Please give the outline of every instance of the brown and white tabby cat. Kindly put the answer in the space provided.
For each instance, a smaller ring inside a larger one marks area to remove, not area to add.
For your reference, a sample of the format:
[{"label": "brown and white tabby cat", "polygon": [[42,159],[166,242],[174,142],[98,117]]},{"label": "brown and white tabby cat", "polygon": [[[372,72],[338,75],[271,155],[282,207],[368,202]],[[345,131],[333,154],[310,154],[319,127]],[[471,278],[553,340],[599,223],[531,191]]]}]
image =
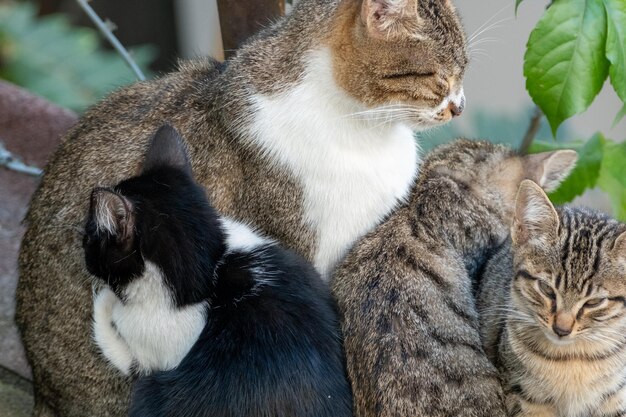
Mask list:
[{"label": "brown and white tabby cat", "polygon": [[409,202],[358,243],[351,251],[337,271],[332,284],[340,309],[349,376],[352,382],[356,417],[505,417],[504,398],[496,368],[490,363],[482,348],[472,290],[471,280],[494,249],[507,239],[513,216],[515,195],[521,181],[530,177],[547,189],[554,189],[569,172],[577,158],[574,151],[563,151],[520,157],[507,148],[484,142],[462,140],[437,148],[426,158]]},{"label": "brown and white tabby cat", "polygon": [[604,215],[580,208],[568,207],[554,208],[541,188],[530,181],[524,181],[518,193],[512,238],[487,265],[479,288],[478,307],[481,318],[481,332],[485,350],[490,358],[503,374],[509,411],[512,416],[539,417],[626,417],[626,225]]},{"label": "brown and white tabby cat", "polygon": [[393,210],[407,196],[419,165],[413,132],[443,123],[460,113],[464,105],[462,82],[467,60],[466,39],[454,8],[449,0],[302,0],[289,15],[252,39],[225,65],[206,60],[182,64],[177,72],[118,91],[86,113],[65,139],[49,165],[26,218],[27,230],[20,255],[20,280],[17,292],[17,319],[34,376],[36,397],[35,416],[123,416],[127,409],[129,381],[105,366],[90,338],[91,284],[81,258],[81,236],[74,232],[84,224],[89,192],[96,186],[111,186],[138,173],[149,135],[165,122],[171,124],[186,138],[195,175],[220,213],[249,224],[309,259],[326,278],[349,247]]}]

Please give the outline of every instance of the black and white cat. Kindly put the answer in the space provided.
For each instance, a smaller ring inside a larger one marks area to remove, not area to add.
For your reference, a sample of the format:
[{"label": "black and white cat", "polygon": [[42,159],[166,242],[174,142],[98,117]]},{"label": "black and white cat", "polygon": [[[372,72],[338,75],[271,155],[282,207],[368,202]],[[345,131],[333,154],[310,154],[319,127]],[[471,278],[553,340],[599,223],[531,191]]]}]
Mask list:
[{"label": "black and white cat", "polygon": [[352,415],[351,391],[347,380],[335,306],[327,286],[310,264],[296,254],[257,234],[245,225],[219,216],[210,204],[202,187],[193,180],[189,160],[181,139],[172,127],[164,126],[156,133],[149,146],[140,175],[121,182],[114,189],[98,188],[93,190],[84,243],[86,264],[89,271],[106,283],[94,299],[94,338],[105,357],[122,372],[139,374],[132,397],[130,416],[281,416],[340,417]]}]

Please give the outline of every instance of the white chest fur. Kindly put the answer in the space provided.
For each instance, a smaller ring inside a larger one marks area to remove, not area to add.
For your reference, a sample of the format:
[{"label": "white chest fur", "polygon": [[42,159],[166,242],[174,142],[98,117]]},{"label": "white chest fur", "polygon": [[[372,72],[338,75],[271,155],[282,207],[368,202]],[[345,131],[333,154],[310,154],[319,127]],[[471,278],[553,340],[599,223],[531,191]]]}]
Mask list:
[{"label": "white chest fur", "polygon": [[368,123],[350,115],[365,109],[362,105],[342,91],[333,80],[330,50],[321,49],[311,54],[303,79],[298,86],[283,94],[269,97],[258,95],[253,97],[256,106],[255,119],[247,133],[266,153],[269,158],[289,170],[298,180],[303,188],[305,220],[316,232],[315,267],[327,279],[333,268],[353,243],[379,223],[407,194],[417,171],[417,147],[412,130],[403,124]]}]

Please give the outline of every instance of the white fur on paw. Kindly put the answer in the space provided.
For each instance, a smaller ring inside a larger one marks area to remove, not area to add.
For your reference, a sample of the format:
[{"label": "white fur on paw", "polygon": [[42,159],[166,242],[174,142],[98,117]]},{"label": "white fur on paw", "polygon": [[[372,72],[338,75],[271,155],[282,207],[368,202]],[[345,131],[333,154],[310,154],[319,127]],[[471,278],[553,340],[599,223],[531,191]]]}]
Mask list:
[{"label": "white fur on paw", "polygon": [[129,375],[133,359],[127,345],[117,332],[112,322],[112,315],[115,304],[120,302],[115,293],[108,288],[105,288],[98,293],[94,299],[93,337],[95,342],[108,362],[109,362],[124,374]]}]

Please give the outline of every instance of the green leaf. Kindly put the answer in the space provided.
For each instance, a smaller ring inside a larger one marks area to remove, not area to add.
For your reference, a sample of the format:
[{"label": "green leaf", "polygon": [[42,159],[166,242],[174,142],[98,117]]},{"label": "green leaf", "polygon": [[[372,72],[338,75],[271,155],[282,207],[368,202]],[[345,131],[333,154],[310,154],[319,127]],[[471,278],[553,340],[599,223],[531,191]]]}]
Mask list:
[{"label": "green leaf", "polygon": [[555,0],[542,17],[530,35],[525,56],[524,69],[526,80],[526,87],[533,100],[542,110],[550,123],[553,135],[564,120],[587,109],[602,87],[608,75],[609,62],[605,55],[607,32],[606,14],[602,0]]},{"label": "green leaf", "polygon": [[617,94],[624,103],[626,103],[626,1],[622,0],[604,0],[604,4],[607,16],[607,29],[606,56],[611,64],[609,70],[610,80]]},{"label": "green leaf", "polygon": [[626,221],[626,162],[626,142],[619,143],[606,141],[604,156],[599,178],[597,183],[600,188],[609,194],[615,216],[622,221]]},{"label": "green leaf", "polygon": [[516,0],[515,7],[515,14],[517,14],[517,11],[519,6],[522,2],[524,0]]},{"label": "green leaf", "polygon": [[596,134],[586,142],[580,143],[534,142],[530,149],[532,153],[548,151],[559,149],[575,149],[578,153],[578,160],[576,166],[570,175],[560,186],[557,190],[550,194],[551,200],[556,204],[563,204],[571,201],[576,197],[583,194],[588,189],[595,188],[599,176],[604,154],[604,147],[606,140],[601,134]]}]

